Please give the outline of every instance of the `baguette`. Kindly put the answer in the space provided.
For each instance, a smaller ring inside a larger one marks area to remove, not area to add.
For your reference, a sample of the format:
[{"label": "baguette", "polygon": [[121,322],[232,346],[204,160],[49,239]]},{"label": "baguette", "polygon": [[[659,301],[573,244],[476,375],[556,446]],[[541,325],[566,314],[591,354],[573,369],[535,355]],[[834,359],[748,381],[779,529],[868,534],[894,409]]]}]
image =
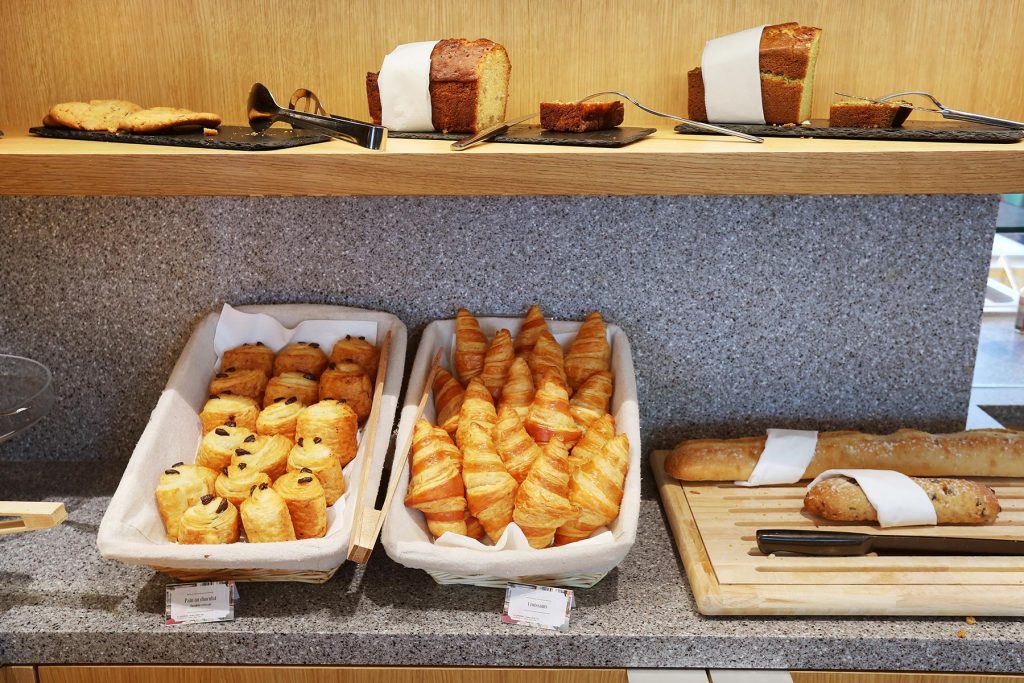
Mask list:
[{"label": "baguette", "polygon": [[[828,469],[854,468],[894,470],[910,476],[937,477],[951,476],[1024,477],[1024,432],[988,429],[946,434],[931,434],[917,430],[903,429],[888,435],[874,435],[851,431],[823,432],[818,435],[816,452],[803,475],[803,479],[811,479]],[[716,481],[745,480],[749,477],[765,446],[766,437],[748,437],[729,440],[708,439],[685,441],[677,445],[666,461],[665,468],[668,475],[684,481]]]},{"label": "baguette", "polygon": [[[994,521],[1001,509],[993,489],[981,484],[961,479],[937,479],[913,478],[914,482],[922,488],[929,497],[935,509],[938,524],[984,524]],[[859,485],[853,480],[846,477],[833,477],[820,482],[807,492],[804,499],[804,510],[827,520],[875,522],[878,518],[875,510]]]}]

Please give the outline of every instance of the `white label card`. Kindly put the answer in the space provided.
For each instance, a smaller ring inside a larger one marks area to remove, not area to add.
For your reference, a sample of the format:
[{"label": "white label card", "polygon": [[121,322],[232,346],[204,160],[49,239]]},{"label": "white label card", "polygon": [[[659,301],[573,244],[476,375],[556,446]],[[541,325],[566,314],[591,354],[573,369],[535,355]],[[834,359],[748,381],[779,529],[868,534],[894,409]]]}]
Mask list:
[{"label": "white label card", "polygon": [[572,590],[543,586],[513,583],[507,584],[502,623],[563,631],[568,629],[571,609],[574,605],[574,595]]},{"label": "white label card", "polygon": [[166,588],[165,625],[230,621],[234,620],[234,605],[238,595],[233,581],[170,584]]}]

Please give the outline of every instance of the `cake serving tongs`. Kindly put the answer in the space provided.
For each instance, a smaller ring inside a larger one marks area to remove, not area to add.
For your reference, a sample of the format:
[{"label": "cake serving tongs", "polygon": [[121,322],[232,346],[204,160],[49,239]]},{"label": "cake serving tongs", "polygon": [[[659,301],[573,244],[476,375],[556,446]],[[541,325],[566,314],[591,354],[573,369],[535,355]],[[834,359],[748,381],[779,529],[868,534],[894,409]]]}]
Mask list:
[{"label": "cake serving tongs", "polygon": [[[387,131],[385,127],[344,117],[327,114],[317,98],[311,91],[300,89],[292,96],[290,108],[281,107],[275,100],[268,88],[260,83],[255,83],[250,91],[247,108],[249,123],[253,130],[258,133],[264,132],[276,121],[288,123],[295,127],[307,129],[372,150],[383,150],[387,137]],[[295,109],[296,102],[304,98],[315,103],[317,114]]]},{"label": "cake serving tongs", "polygon": [[900,105],[909,109],[939,114],[945,119],[962,121],[1007,128],[1016,129],[1024,129],[1024,122],[1021,122],[964,111],[952,109],[944,105],[928,92],[918,91],[907,91],[886,95],[877,99],[841,93],[834,93],[842,97],[882,104],[894,104],[891,100],[899,97],[916,95],[927,98],[934,104],[935,108],[899,103]]},{"label": "cake serving tongs", "polygon": [[[760,143],[764,140],[759,137],[707,123],[695,121],[674,115],[660,112],[648,107],[626,93],[619,91],[604,91],[588,95],[575,102],[580,103],[602,96],[614,96],[621,97],[644,111],[657,116],[682,122],[695,127],[725,135],[737,137],[753,142]],[[513,126],[539,116],[540,112],[534,112],[527,115],[504,121],[453,143],[450,148],[455,151],[460,151],[484,142],[505,133]]]}]

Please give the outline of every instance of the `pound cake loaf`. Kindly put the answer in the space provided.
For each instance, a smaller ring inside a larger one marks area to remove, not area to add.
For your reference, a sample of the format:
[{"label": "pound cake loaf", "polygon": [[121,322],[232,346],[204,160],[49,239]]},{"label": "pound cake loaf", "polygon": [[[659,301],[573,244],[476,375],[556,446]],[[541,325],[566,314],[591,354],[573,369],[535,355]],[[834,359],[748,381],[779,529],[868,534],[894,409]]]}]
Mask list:
[{"label": "pound cake loaf", "polygon": [[[431,51],[430,81],[429,88],[431,100],[433,130],[445,133],[475,133],[504,120],[508,96],[511,65],[507,52],[502,45],[486,39],[470,40],[458,38],[440,40]],[[377,75],[371,72],[365,77],[370,116],[375,124],[382,124],[382,110]]]},{"label": "pound cake loaf", "polygon": [[555,102],[540,102],[540,121],[543,129],[564,132],[581,132],[610,129],[620,125],[624,118],[624,109],[622,101],[602,102]]},{"label": "pound cake loaf", "polygon": [[911,110],[908,103],[900,101],[884,102],[872,102],[854,99],[844,99],[832,104],[830,108],[829,127],[870,128],[893,128],[901,126],[910,114]]},{"label": "pound cake loaf", "polygon": [[[762,31],[759,60],[763,108],[765,121],[770,124],[800,123],[810,118],[813,80],[821,33],[821,28],[800,25],[796,21],[765,27]],[[703,76],[699,66],[688,72],[688,104],[689,118],[698,121],[707,122]]]},{"label": "pound cake loaf", "polygon": [[[993,522],[1001,510],[996,494],[991,488],[982,484],[961,479],[911,478],[927,494],[935,510],[937,524],[984,524]],[[877,512],[857,482],[847,477],[834,477],[819,482],[806,493],[803,507],[812,514],[830,521],[863,522],[878,522]]]},{"label": "pound cake loaf", "polygon": [[[934,434],[908,429],[902,429],[887,435],[875,435],[852,431],[819,432],[815,453],[804,474],[805,479],[813,478],[827,470],[845,468],[894,470],[910,476],[937,477],[1024,477],[1024,431],[985,429],[945,434]],[[726,440],[708,439],[684,441],[678,444],[666,460],[665,469],[670,476],[683,481],[722,481],[747,480],[765,447],[766,436]]]}]

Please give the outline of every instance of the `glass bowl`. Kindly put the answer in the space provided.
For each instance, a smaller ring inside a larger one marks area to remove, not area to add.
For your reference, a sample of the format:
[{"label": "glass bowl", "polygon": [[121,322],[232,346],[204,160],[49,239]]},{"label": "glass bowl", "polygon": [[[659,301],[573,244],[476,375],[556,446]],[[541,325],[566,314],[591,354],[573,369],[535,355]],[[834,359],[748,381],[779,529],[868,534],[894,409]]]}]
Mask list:
[{"label": "glass bowl", "polygon": [[48,413],[54,402],[51,372],[46,366],[30,359],[12,355],[0,354],[0,443],[10,439],[36,423]]}]

